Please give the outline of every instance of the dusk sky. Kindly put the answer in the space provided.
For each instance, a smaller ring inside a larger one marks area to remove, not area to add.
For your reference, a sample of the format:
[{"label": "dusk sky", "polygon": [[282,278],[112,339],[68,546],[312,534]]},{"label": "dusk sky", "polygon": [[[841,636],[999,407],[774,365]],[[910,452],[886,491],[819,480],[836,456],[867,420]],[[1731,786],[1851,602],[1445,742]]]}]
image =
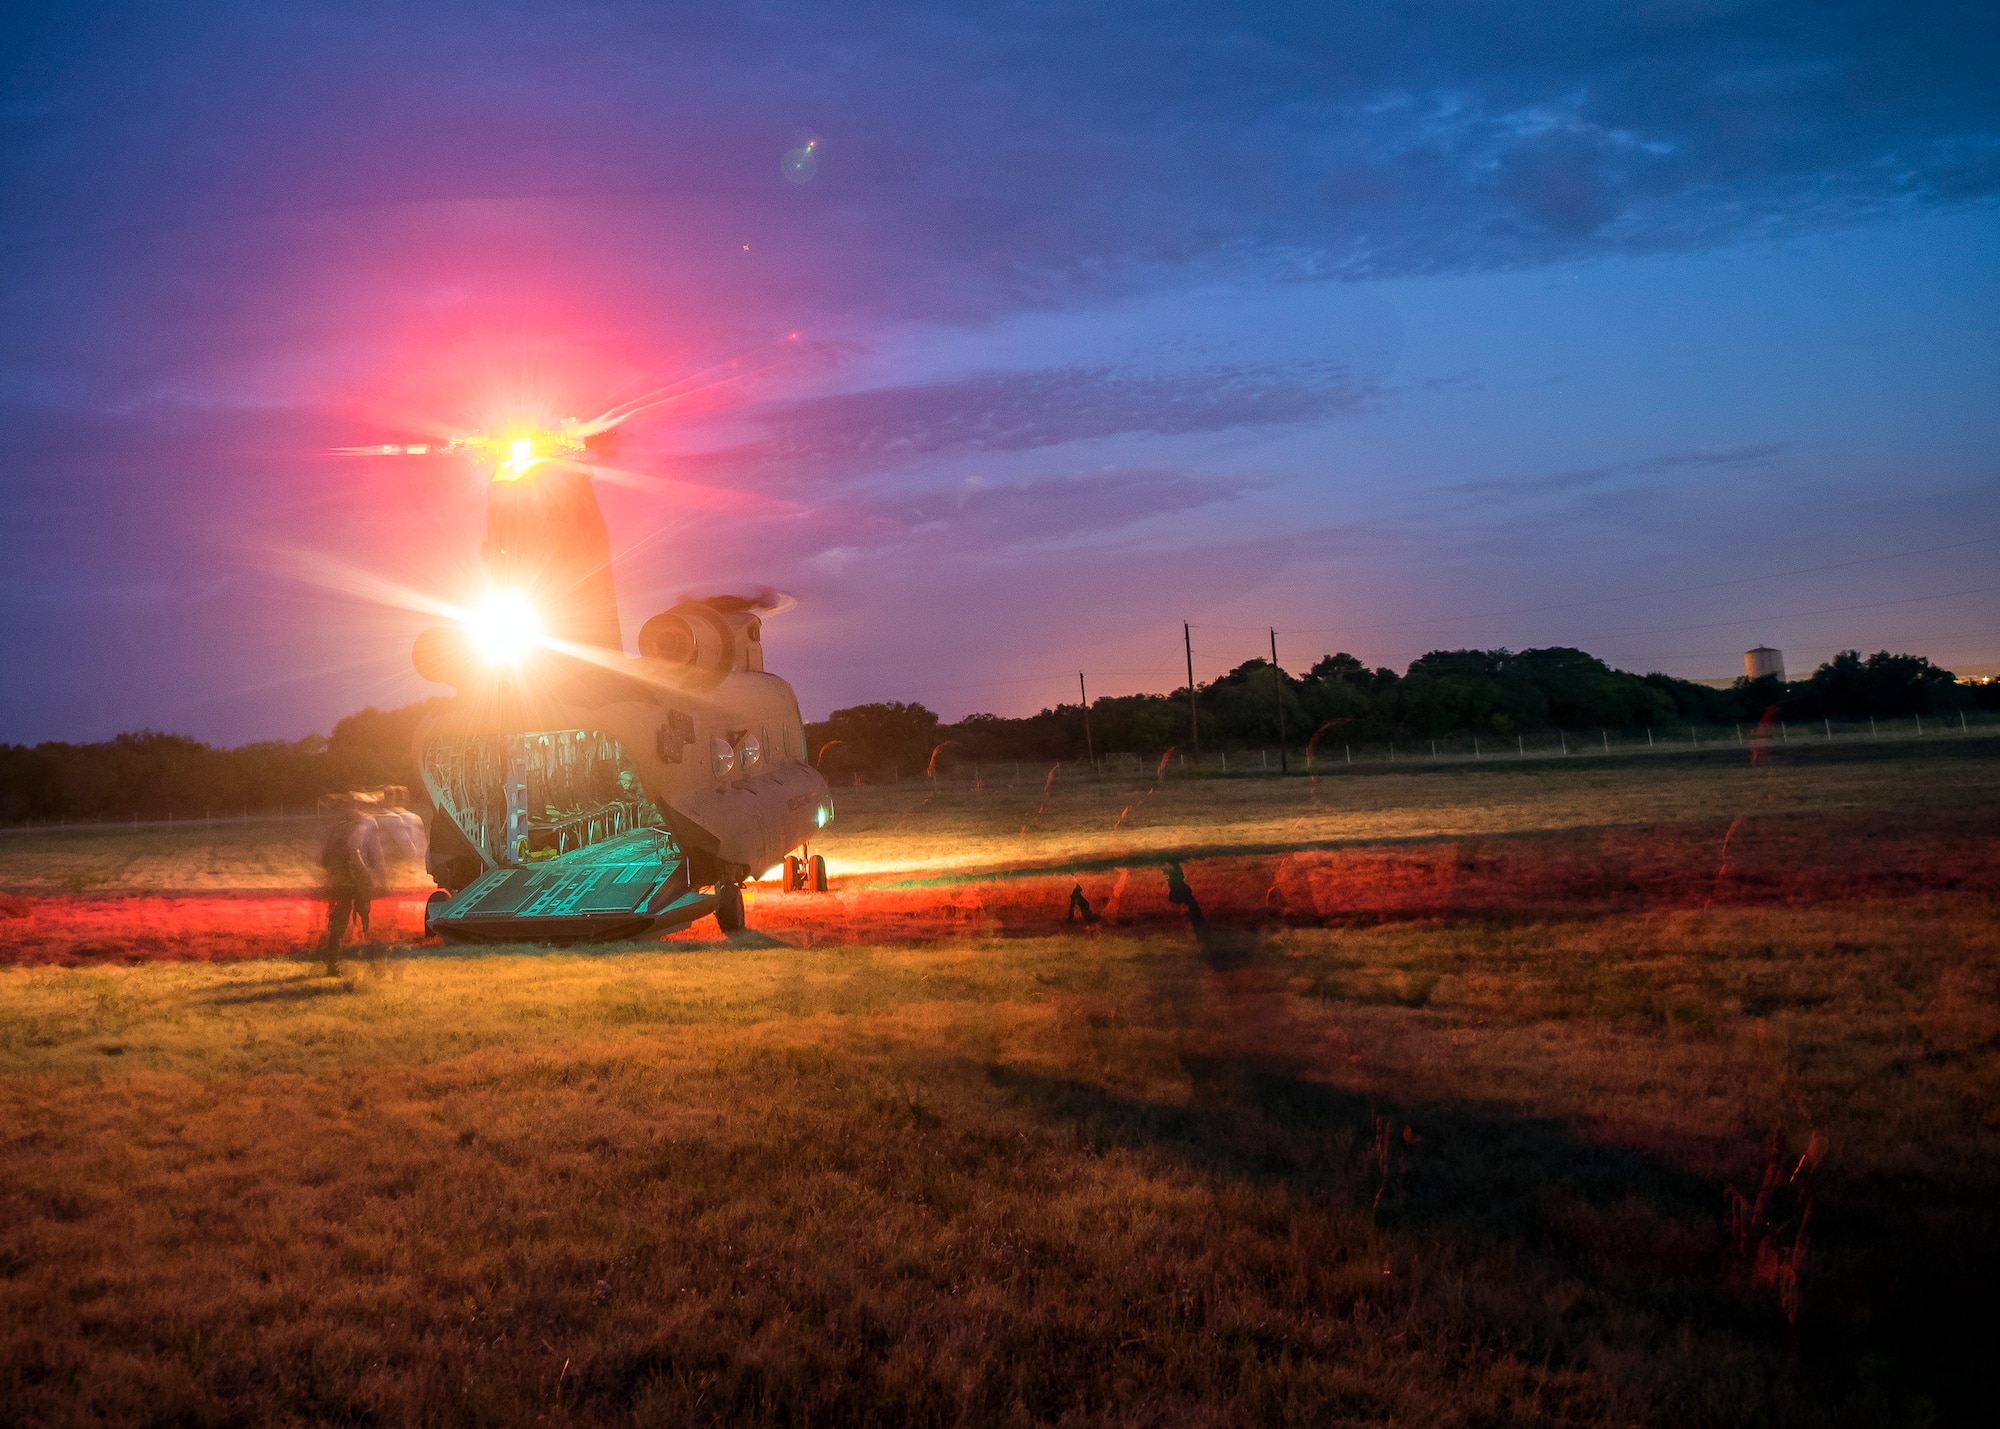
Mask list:
[{"label": "dusk sky", "polygon": [[1749,645],[1778,645],[1796,674],[1846,647],[1922,652],[1964,673],[1993,673],[2000,649],[2000,6],[1812,3],[835,6],[760,4],[10,6],[0,27],[0,397],[8,436],[0,479],[0,740],[93,739],[148,726],[229,744],[324,731],[343,713],[444,693],[412,672],[409,593],[454,600],[475,578],[485,474],[455,459],[333,457],[339,445],[435,440],[523,413],[588,416],[669,383],[685,395],[625,427],[598,489],[613,531],[626,635],[683,592],[776,586],[800,598],[766,640],[810,718],[862,700],[921,700],[944,715],[1028,712],[1063,699],[1177,686],[1185,619],[1202,680],[1266,650],[1269,625],[1294,671],[1335,649],[1398,668],[1430,648],[1576,644],[1630,670],[1726,678]]}]

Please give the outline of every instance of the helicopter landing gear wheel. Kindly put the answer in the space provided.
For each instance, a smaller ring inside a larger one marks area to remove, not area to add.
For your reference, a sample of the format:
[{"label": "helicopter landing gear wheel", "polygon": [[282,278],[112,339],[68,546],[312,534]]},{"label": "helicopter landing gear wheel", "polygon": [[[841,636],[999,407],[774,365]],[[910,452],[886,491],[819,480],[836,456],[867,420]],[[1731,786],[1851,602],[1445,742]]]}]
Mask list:
[{"label": "helicopter landing gear wheel", "polygon": [[787,855],[783,862],[783,890],[788,893],[799,891],[807,887],[804,861],[797,855]]},{"label": "helicopter landing gear wheel", "polygon": [[828,880],[827,867],[823,856],[815,854],[811,856],[807,870],[808,886],[811,892],[822,893],[828,892]]},{"label": "helicopter landing gear wheel", "polygon": [[745,913],[741,885],[726,883],[718,885],[716,892],[717,900],[715,916],[719,929],[726,934],[741,932],[745,926]]}]

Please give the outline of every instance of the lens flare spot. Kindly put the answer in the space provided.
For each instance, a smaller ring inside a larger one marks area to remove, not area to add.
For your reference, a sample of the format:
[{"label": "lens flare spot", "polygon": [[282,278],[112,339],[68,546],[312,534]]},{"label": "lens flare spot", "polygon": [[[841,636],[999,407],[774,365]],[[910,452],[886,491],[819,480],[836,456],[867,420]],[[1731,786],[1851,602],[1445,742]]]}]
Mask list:
[{"label": "lens flare spot", "polygon": [[816,140],[804,146],[787,151],[781,162],[781,172],[786,180],[794,184],[803,184],[812,180],[816,174]]},{"label": "lens flare spot", "polygon": [[489,664],[516,664],[536,646],[542,634],[539,617],[526,596],[517,591],[496,591],[468,613],[466,627],[474,647]]}]

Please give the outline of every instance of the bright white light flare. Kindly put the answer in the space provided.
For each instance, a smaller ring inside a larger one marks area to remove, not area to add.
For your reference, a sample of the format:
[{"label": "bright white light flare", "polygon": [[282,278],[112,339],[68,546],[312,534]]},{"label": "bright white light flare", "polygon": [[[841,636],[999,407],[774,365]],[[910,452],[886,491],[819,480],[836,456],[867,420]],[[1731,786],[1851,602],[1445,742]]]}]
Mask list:
[{"label": "bright white light flare", "polygon": [[490,664],[516,664],[540,642],[542,635],[541,622],[531,603],[519,591],[496,591],[467,613],[466,628],[476,650]]}]

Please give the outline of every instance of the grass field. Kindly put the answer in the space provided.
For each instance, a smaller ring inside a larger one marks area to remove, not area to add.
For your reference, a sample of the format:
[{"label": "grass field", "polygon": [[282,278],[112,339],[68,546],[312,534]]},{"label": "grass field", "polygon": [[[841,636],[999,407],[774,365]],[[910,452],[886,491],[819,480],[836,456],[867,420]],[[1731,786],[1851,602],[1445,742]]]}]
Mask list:
[{"label": "grass field", "polygon": [[[521,948],[466,955],[395,936],[329,979],[305,959],[304,827],[71,835],[0,846],[0,1220],[0,1419],[52,1423],[963,1422],[1889,1424],[1989,1422],[2000,1408],[1984,1369],[2000,1183],[2000,744],[1919,751],[1386,773],[1307,780],[839,791],[830,896],[752,894],[749,931],[582,952]],[[1166,899],[1169,856],[1203,904],[1199,927]],[[1106,921],[1063,923],[1076,884]]]}]

